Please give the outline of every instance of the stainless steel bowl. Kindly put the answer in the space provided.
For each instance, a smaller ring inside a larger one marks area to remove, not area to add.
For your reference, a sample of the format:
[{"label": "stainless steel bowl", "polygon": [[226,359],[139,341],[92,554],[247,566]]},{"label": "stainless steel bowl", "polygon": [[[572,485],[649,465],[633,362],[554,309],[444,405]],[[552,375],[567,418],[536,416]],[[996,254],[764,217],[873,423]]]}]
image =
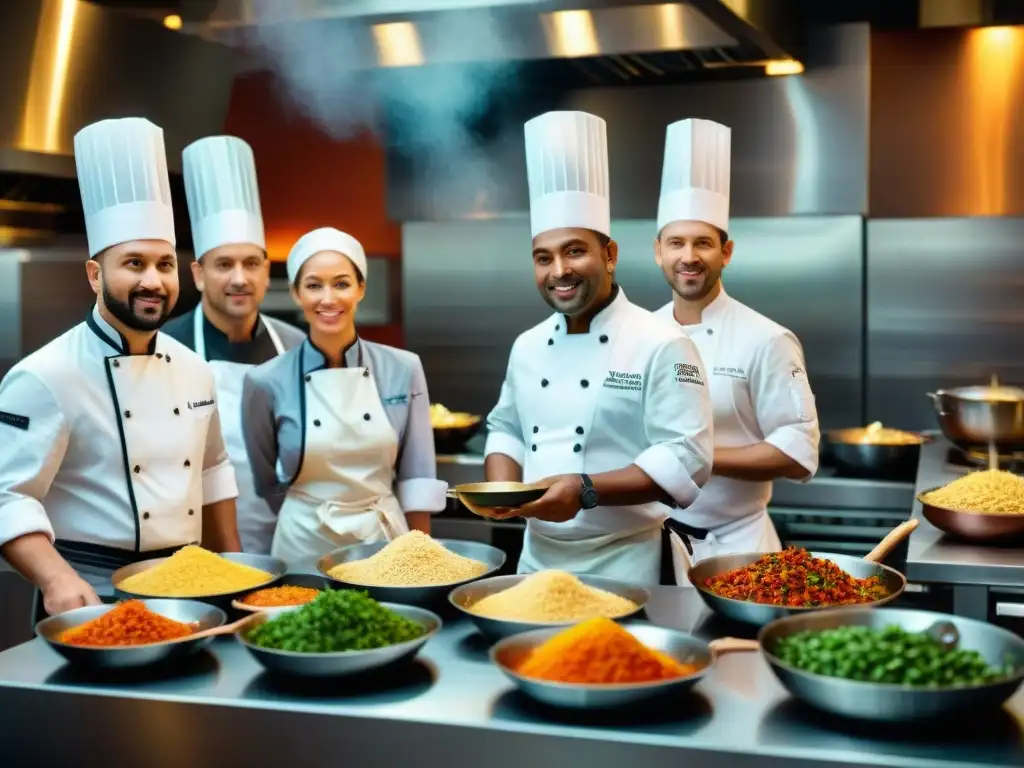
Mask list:
[{"label": "stainless steel bowl", "polygon": [[635,684],[581,684],[559,683],[525,677],[516,672],[516,668],[528,653],[562,631],[562,628],[541,629],[511,636],[495,644],[490,651],[491,660],[524,694],[545,704],[560,707],[595,710],[637,704],[653,698],[681,693],[692,687],[706,675],[710,667],[712,659],[708,644],[691,635],[679,631],[642,623],[630,623],[623,626],[646,646],[662,652],[682,663],[698,665],[700,669],[692,675],[669,680]]},{"label": "stainless steel bowl", "polygon": [[235,634],[237,639],[263,667],[272,672],[303,677],[336,677],[354,675],[410,661],[430,638],[437,634],[443,624],[436,614],[421,608],[405,605],[382,603],[384,607],[420,625],[426,630],[424,635],[412,641],[370,650],[326,653],[305,653],[264,648],[250,643],[246,638],[245,634],[258,625],[287,612],[297,610],[303,606],[292,606],[272,609],[259,613],[254,621]]},{"label": "stainless steel bowl", "polygon": [[[482,633],[492,638],[503,638],[533,630],[563,628],[579,622],[526,622],[496,619],[474,613],[471,608],[479,600],[515,586],[528,577],[521,574],[487,578],[458,587],[449,593],[449,602],[471,620]],[[650,592],[644,588],[606,577],[582,575],[578,579],[588,586],[616,594],[637,604],[636,610],[619,617],[615,617],[615,621],[622,621],[638,614],[650,600]]]},{"label": "stainless steel bowl", "polygon": [[[97,618],[115,608],[112,603],[78,608],[41,620],[35,627],[35,634],[71,663],[96,669],[115,670],[143,667],[191,655],[212,642],[213,637],[122,647],[86,647],[66,644],[56,640],[62,632]],[[176,621],[195,625],[195,632],[221,626],[226,622],[227,616],[223,610],[202,602],[176,599],[146,599],[141,600],[149,610]]]},{"label": "stainless steel bowl", "polygon": [[921,502],[923,516],[935,527],[951,536],[975,543],[1010,543],[1024,538],[1024,509],[1018,514],[987,514],[955,511],[927,503],[923,497],[937,489],[933,488],[921,492],[916,498]]},{"label": "stainless steel bowl", "polygon": [[974,386],[939,390],[928,395],[933,401],[940,426],[944,435],[961,450],[987,453],[990,444],[994,444],[1000,453],[1024,452],[1024,390],[1020,390],[1021,396],[1018,400],[992,401],[984,399],[991,388],[983,386]]},{"label": "stainless steel bowl", "polygon": [[484,563],[488,569],[478,577],[440,585],[403,587],[399,586],[377,586],[357,584],[332,577],[329,573],[330,569],[341,563],[365,559],[377,553],[388,545],[386,541],[346,547],[330,553],[317,561],[317,570],[327,578],[329,587],[362,590],[379,602],[399,603],[408,605],[433,606],[444,602],[449,592],[455,587],[488,577],[504,565],[506,558],[504,551],[492,546],[478,542],[443,539],[434,540],[453,553]]},{"label": "stainless steel bowl", "polygon": [[826,436],[827,453],[833,465],[845,475],[854,477],[900,481],[912,481],[916,476],[922,444],[929,442],[933,439],[929,436],[917,435],[922,439],[920,443],[902,445],[891,445],[861,442],[858,438],[864,431],[863,427],[830,431]]},{"label": "stainless steel bowl", "polygon": [[846,610],[884,605],[896,599],[903,592],[907,581],[902,574],[889,566],[846,555],[814,552],[813,556],[829,560],[855,578],[864,579],[873,576],[880,576],[889,593],[885,598],[869,603],[845,606],[809,607],[790,607],[764,604],[722,597],[713,593],[704,586],[705,579],[747,566],[767,553],[758,552],[717,556],[702,561],[688,570],[688,577],[710,609],[725,618],[755,626],[762,627],[773,621],[792,615],[804,615],[830,610]]},{"label": "stainless steel bowl", "polygon": [[[758,637],[762,653],[784,687],[794,696],[815,707],[837,715],[873,721],[906,722],[927,720],[976,712],[982,708],[997,708],[1014,694],[1024,678],[1024,639],[1011,632],[988,623],[929,611],[894,609],[859,609],[826,611],[780,619],[763,628]],[[959,647],[978,651],[991,665],[1015,664],[1016,674],[1007,680],[983,685],[933,689],[855,681],[829,677],[800,670],[783,663],[773,653],[780,639],[807,630],[822,630],[848,626],[864,626],[881,629],[894,624],[907,631],[924,632],[938,622],[951,622],[959,633]]]},{"label": "stainless steel bowl", "polygon": [[[307,587],[322,591],[327,589],[325,576],[316,574],[288,573],[283,576],[275,582],[274,587],[292,586]],[[232,608],[240,612],[253,612],[270,610],[281,607],[295,607],[293,606],[273,606],[263,607],[249,606],[243,602],[244,598],[267,587],[257,587],[246,591],[244,595],[232,601]]]},{"label": "stainless steel bowl", "polygon": [[[161,598],[164,599],[186,599],[204,602],[227,610],[231,608],[232,601],[257,589],[274,586],[287,571],[287,565],[283,560],[268,556],[234,552],[219,554],[226,560],[255,568],[270,573],[271,579],[264,584],[224,593],[215,593],[185,598]],[[138,562],[116,570],[111,578],[117,595],[123,598],[146,599],[152,597],[120,589],[119,584],[126,578],[164,562],[169,558],[160,558]]]}]

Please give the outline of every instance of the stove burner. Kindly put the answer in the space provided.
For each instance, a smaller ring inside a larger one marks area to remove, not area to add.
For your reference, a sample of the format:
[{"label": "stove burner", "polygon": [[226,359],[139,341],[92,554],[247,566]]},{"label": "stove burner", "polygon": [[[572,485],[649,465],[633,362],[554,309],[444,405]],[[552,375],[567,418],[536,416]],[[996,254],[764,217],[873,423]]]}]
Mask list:
[{"label": "stove burner", "polygon": [[[947,463],[955,466],[986,469],[989,463],[989,457],[986,451],[967,451],[951,446],[947,451]],[[1014,452],[1009,454],[999,454],[997,458],[999,468],[1019,474],[1024,474],[1024,452]]]}]

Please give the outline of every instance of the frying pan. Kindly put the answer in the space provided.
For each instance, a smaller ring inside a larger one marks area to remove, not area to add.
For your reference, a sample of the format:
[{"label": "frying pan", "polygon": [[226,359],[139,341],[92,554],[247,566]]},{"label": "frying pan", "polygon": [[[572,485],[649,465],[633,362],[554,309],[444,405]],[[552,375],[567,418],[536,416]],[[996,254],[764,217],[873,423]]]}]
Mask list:
[{"label": "frying pan", "polygon": [[922,498],[938,488],[932,488],[918,493],[917,500],[921,502],[923,516],[936,528],[956,538],[977,543],[1008,543],[1018,541],[1024,537],[1024,510],[1020,510],[1017,514],[991,514],[957,511],[929,504]]},{"label": "frying pan", "polygon": [[537,500],[543,496],[548,487],[535,483],[530,484],[510,481],[496,481],[464,484],[450,488],[447,493],[448,497],[457,499],[473,513],[486,518],[492,517],[488,510],[497,508],[502,509],[519,507],[529,502]]},{"label": "frying pan", "polygon": [[774,620],[793,615],[799,615],[821,610],[880,606],[895,600],[906,587],[906,578],[898,571],[879,562],[920,524],[918,520],[911,519],[895,527],[864,559],[829,553],[810,553],[814,556],[830,560],[845,572],[858,579],[864,579],[874,576],[879,576],[887,592],[887,596],[871,602],[844,606],[795,607],[765,604],[723,597],[715,594],[704,586],[706,580],[749,565],[764,556],[764,552],[752,552],[711,557],[691,567],[688,572],[689,582],[695,586],[704,601],[712,611],[728,619],[755,626],[762,627]]}]

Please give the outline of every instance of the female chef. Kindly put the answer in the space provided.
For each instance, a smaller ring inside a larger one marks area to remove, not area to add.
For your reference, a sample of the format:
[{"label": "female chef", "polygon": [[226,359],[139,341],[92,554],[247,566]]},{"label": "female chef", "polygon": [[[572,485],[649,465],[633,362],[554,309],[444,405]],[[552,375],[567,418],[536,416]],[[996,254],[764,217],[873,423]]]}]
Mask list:
[{"label": "female chef", "polygon": [[[320,228],[304,235],[293,247],[286,262],[293,295],[310,327],[307,340],[283,355],[246,373],[243,385],[243,432],[257,493],[280,510],[270,553],[291,563],[318,556],[345,545],[392,539],[412,528],[429,532],[429,514],[445,508],[447,485],[436,479],[435,454],[426,381],[419,357],[413,353],[359,339],[355,325],[356,308],[364,297],[367,261],[361,244],[349,235],[332,228]],[[278,462],[287,480],[282,483],[277,471]]]}]

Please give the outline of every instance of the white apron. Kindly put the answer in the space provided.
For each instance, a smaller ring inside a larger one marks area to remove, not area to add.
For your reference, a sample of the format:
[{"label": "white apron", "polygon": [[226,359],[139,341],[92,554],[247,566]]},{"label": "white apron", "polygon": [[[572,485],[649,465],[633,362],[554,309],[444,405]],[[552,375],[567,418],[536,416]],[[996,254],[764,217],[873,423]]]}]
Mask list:
[{"label": "white apron", "polygon": [[[744,481],[712,475],[693,504],[681,515],[694,525],[707,526],[706,515],[722,523],[711,527],[706,539],[701,541],[691,537],[693,552],[692,559],[678,536],[672,540],[673,559],[678,585],[688,585],[688,580],[679,578],[680,572],[684,575],[691,565],[713,556],[744,552],[781,550],[781,542],[767,511],[767,501],[770,497],[772,483]],[[698,348],[705,365],[713,406],[715,442],[717,447],[746,447],[756,441],[743,426],[736,412],[732,378],[714,373],[719,345],[724,329],[706,324],[685,329]]]},{"label": "white apron", "polygon": [[[573,540],[555,539],[532,530],[527,532],[518,566],[518,573],[529,573],[549,569],[564,570],[582,574],[598,575],[644,585],[658,585],[661,577],[661,525],[631,533],[622,532]],[[674,543],[679,540],[675,533],[670,533]],[[677,572],[677,581],[681,575]]]},{"label": "white apron", "polygon": [[[226,448],[234,468],[239,494],[236,501],[238,531],[244,553],[269,554],[277,517],[269,505],[256,494],[242,429],[242,389],[245,372],[255,366],[218,360],[207,361],[213,370],[222,430]],[[206,351],[202,307],[201,303],[194,310],[194,340],[195,352],[206,361]],[[283,354],[284,346],[272,324],[261,315],[257,321],[262,321],[278,355]]]},{"label": "white apron", "polygon": [[305,406],[304,411],[305,438],[301,465],[281,508],[271,551],[272,555],[293,564],[326,554],[343,546],[392,539],[408,531],[404,514],[393,491],[395,465],[399,447],[398,436],[387,417],[373,377],[360,359],[359,367],[323,369],[304,375]]}]

